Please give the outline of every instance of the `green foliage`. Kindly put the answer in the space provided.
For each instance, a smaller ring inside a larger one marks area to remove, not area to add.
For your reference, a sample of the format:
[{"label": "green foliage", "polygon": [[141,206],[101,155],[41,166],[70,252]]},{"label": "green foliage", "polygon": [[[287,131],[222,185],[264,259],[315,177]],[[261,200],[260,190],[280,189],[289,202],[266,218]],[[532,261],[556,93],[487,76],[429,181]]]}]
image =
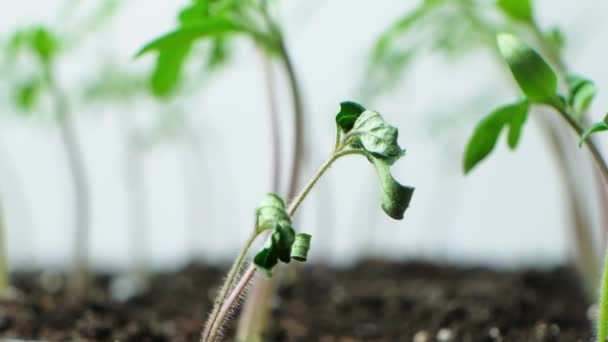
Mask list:
[{"label": "green foliage", "polygon": [[549,103],[553,101],[557,95],[557,77],[552,69],[538,53],[515,36],[507,33],[502,33],[497,36],[498,48],[503,58],[508,65],[514,77],[523,93],[531,102],[544,103]]},{"label": "green foliage", "polygon": [[56,55],[59,49],[59,38],[47,28],[39,26],[32,27],[16,31],[12,36],[7,47],[9,55],[14,56],[21,51],[25,50],[33,53],[43,64],[49,64],[54,56]]},{"label": "green foliage", "polygon": [[532,6],[529,0],[498,0],[497,3],[498,8],[506,15],[511,18],[517,20],[529,23],[533,23],[533,13]]},{"label": "green foliage", "polygon": [[518,143],[521,134],[521,130],[527,116],[530,104],[526,101],[519,101],[519,102],[501,107],[492,112],[479,122],[475,128],[470,138],[465,150],[463,164],[464,174],[470,172],[474,167],[491,153],[495,146],[500,134],[505,127],[509,127],[508,138],[508,145],[511,149],[515,149]]},{"label": "green foliage", "polygon": [[353,127],[357,119],[365,110],[365,108],[359,104],[351,101],[345,101],[340,104],[340,110],[337,114],[335,119],[337,125],[343,132],[348,133]]},{"label": "green foliage", "polygon": [[164,34],[148,43],[137,52],[136,57],[151,52],[157,52],[157,57],[154,69],[150,81],[150,90],[157,97],[166,98],[174,92],[182,81],[184,67],[196,43],[203,41],[209,43],[209,51],[205,67],[211,70],[223,65],[228,60],[230,39],[238,35],[244,35],[249,37],[268,52],[274,52],[278,50],[280,34],[274,23],[269,23],[269,17],[265,11],[264,0],[217,0],[213,1],[203,0],[194,0],[179,12],[177,27],[169,32]]},{"label": "green foliage", "polygon": [[568,85],[569,94],[567,100],[568,104],[572,110],[574,118],[579,121],[590,105],[597,91],[595,84],[591,81],[576,75],[569,75],[566,80]]},{"label": "green foliage", "polygon": [[596,123],[587,129],[583,132],[579,141],[579,146],[582,146],[585,141],[592,135],[596,133],[608,130],[608,114],[604,117],[603,121]]},{"label": "green foliage", "polygon": [[307,260],[308,253],[310,248],[311,235],[304,233],[300,233],[295,236],[295,240],[292,246],[291,254],[291,258],[297,261],[303,262]]},{"label": "green foliage", "polygon": [[369,110],[367,110],[358,117],[353,126],[344,139],[348,143],[354,148],[359,148],[364,150],[377,158],[382,160],[390,166],[404,154],[404,150],[399,146],[397,141],[398,137],[398,130],[394,127],[386,123],[379,113]]},{"label": "green foliage", "polygon": [[[265,230],[272,230],[262,250],[255,255],[254,259],[254,263],[259,270],[267,276],[271,276],[273,267],[280,261],[287,263],[291,262],[292,249],[296,239],[296,235],[291,225],[291,220],[286,210],[283,200],[276,194],[268,193],[261,201],[256,210],[256,235]],[[301,251],[295,253],[301,256]],[[302,257],[295,260],[301,261]]]},{"label": "green foliage", "polygon": [[34,107],[37,101],[41,84],[39,80],[29,80],[17,86],[13,98],[14,103],[17,108],[18,109],[23,112],[30,112]]},{"label": "green foliage", "polygon": [[398,130],[384,121],[380,114],[374,111],[367,110],[362,106],[353,102],[342,102],[341,109],[336,118],[336,123],[339,129],[347,133],[343,138],[342,146],[348,147],[365,155],[375,168],[379,179],[381,199],[381,206],[387,215],[398,220],[402,219],[413,195],[414,188],[399,184],[392,176],[389,169],[396,161],[404,155],[404,151],[398,144]]}]

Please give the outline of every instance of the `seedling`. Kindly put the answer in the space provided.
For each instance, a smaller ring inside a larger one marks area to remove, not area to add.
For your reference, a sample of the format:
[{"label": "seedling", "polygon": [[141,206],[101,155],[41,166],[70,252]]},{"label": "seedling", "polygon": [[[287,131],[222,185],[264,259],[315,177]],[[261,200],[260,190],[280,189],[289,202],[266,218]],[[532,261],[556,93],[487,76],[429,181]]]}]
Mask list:
[{"label": "seedling", "polygon": [[[485,117],[476,127],[469,141],[464,154],[464,170],[466,174],[491,153],[503,128],[508,128],[508,146],[513,149],[517,146],[522,129],[531,106],[536,105],[543,105],[548,106],[555,110],[564,120],[580,137],[579,145],[586,144],[593,158],[605,181],[604,186],[608,183],[608,167],[597,145],[589,138],[591,134],[608,129],[605,122],[601,122],[587,129],[583,127],[581,120],[595,94],[596,90],[591,82],[581,77],[573,76],[568,77],[568,93],[564,95],[558,93],[558,78],[552,69],[538,53],[514,35],[503,33],[497,36],[498,46],[501,54],[507,64],[522,92],[523,98],[513,103],[502,106]],[[597,341],[605,341],[608,336],[608,258],[605,258],[600,297],[600,314],[598,320],[598,332]]]},{"label": "seedling", "polygon": [[[78,44],[85,35],[98,28],[100,24],[108,19],[115,9],[116,1],[106,0],[77,27],[73,27],[64,34],[44,26],[31,26],[17,30],[10,38],[6,47],[7,62],[13,72],[6,78],[17,80],[13,96],[15,107],[25,113],[32,112],[41,112],[48,101],[53,119],[57,121],[60,129],[60,134],[67,158],[74,195],[74,229],[75,233],[74,244],[73,269],[70,275],[70,286],[74,294],[73,298],[82,298],[86,290],[89,276],[89,252],[88,243],[90,231],[90,200],[88,179],[78,136],[74,125],[73,100],[63,88],[57,76],[57,62],[61,55]],[[23,72],[26,68],[19,67],[17,63],[22,55],[29,57],[34,63],[29,73],[18,73],[13,71]]]},{"label": "seedling", "polygon": [[[396,161],[404,155],[404,150],[397,144],[398,130],[384,121],[378,112],[368,110],[355,102],[342,102],[336,118],[336,133],[334,149],[327,161],[320,167],[288,207],[278,194],[270,193],[265,196],[255,210],[254,227],[244,246],[231,268],[219,293],[202,335],[201,342],[217,341],[227,314],[236,304],[244,289],[257,271],[268,277],[272,276],[273,269],[281,262],[288,263],[293,259],[301,262],[306,260],[312,237],[304,233],[296,233],[292,225],[292,217],[306,197],[321,177],[337,159],[349,155],[360,155],[366,157],[375,169],[379,180],[381,206],[385,213],[392,218],[400,220],[409,204],[415,188],[400,185],[391,175],[389,169]],[[253,257],[253,263],[245,271],[241,272],[249,249],[258,236],[266,231],[271,232],[263,248]]]}]

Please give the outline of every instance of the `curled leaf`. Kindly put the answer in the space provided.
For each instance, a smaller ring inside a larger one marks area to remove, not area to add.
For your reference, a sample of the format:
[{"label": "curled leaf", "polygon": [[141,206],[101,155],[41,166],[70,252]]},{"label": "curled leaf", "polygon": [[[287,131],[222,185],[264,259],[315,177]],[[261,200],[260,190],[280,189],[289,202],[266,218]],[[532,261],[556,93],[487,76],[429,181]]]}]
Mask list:
[{"label": "curled leaf", "polygon": [[526,101],[519,101],[519,102],[501,107],[490,113],[479,122],[475,128],[473,133],[468,142],[465,150],[463,164],[464,174],[470,172],[474,167],[491,153],[501,132],[505,126],[509,126],[508,141],[508,145],[513,150],[517,145],[521,134],[521,130],[526,119],[530,104]]},{"label": "curled leaf", "polygon": [[291,224],[290,218],[286,211],[285,205],[282,199],[278,195],[271,193],[267,193],[264,197],[256,209],[256,229],[258,233],[267,229],[274,229],[278,227]]},{"label": "curled leaf", "polygon": [[399,220],[403,219],[405,210],[408,208],[414,191],[414,187],[404,186],[398,183],[392,176],[389,170],[390,164],[385,160],[378,158],[371,158],[371,161],[375,168],[378,176],[381,190],[381,206],[387,215],[394,219]]},{"label": "curled leaf", "polygon": [[349,101],[345,101],[340,103],[340,110],[336,116],[336,124],[346,133],[350,131],[353,127],[357,119],[366,109],[361,105],[355,102]]},{"label": "curled leaf", "polygon": [[254,264],[258,270],[262,272],[266,277],[272,277],[272,270],[278,263],[278,258],[274,251],[271,247],[264,247],[261,251],[256,254],[253,260]]},{"label": "curled leaf", "polygon": [[291,258],[297,261],[303,262],[307,260],[307,256],[310,248],[311,235],[304,233],[300,233],[295,236],[295,240],[292,246],[291,254]]},{"label": "curled leaf", "polygon": [[507,63],[514,77],[525,96],[532,102],[545,103],[549,103],[554,100],[557,94],[557,78],[553,70],[537,52],[515,36],[507,33],[502,33],[497,36],[497,41],[500,52],[503,58]]},{"label": "curled leaf", "polygon": [[398,137],[398,130],[384,121],[380,114],[374,111],[366,110],[356,120],[352,128],[345,137],[345,141],[350,141],[350,145],[354,148],[360,148],[378,158],[385,160],[389,166],[397,160],[404,155],[404,150],[399,146],[397,141]]},{"label": "curled leaf", "polygon": [[285,263],[289,263],[291,259],[290,255],[291,255],[292,246],[295,240],[295,232],[292,227],[287,225],[277,227],[271,236],[272,243],[272,247],[276,253],[279,260]]}]

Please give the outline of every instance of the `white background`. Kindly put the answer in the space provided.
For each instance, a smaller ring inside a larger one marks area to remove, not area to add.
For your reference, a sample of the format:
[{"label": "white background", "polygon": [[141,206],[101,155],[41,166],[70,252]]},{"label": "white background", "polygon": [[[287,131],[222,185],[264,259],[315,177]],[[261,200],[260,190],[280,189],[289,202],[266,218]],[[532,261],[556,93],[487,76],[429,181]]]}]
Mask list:
[{"label": "white background", "polygon": [[[297,215],[297,229],[313,233],[313,260],[349,261],[363,255],[380,255],[395,258],[421,258],[513,267],[525,264],[559,263],[567,259],[571,247],[564,199],[555,164],[533,118],[525,128],[519,149],[512,154],[501,139],[496,152],[467,178],[460,174],[461,152],[476,120],[497,105],[513,100],[516,95],[490,54],[481,51],[452,62],[443,57],[429,56],[417,62],[398,87],[371,104],[400,130],[400,142],[408,154],[393,167],[393,174],[400,182],[417,186],[416,193],[403,221],[391,221],[378,207],[375,173],[366,161],[357,158],[345,159],[332,168]],[[195,191],[183,180],[193,163],[188,144],[170,139],[147,150],[142,156],[144,162],[149,227],[147,255],[158,266],[177,266],[192,255],[194,245],[200,258],[214,262],[232,257],[250,229],[253,207],[270,186],[270,150],[259,56],[249,42],[241,39],[232,63],[194,98],[181,105],[201,139],[209,177],[198,184],[211,193],[195,205],[204,219],[194,231],[188,220],[188,197]],[[303,88],[308,124],[307,179],[328,153],[333,141],[333,117],[341,100],[351,99],[362,77],[368,50],[376,36],[401,14],[414,5],[415,1],[331,1],[292,1],[282,10],[287,40]],[[72,198],[65,157],[53,122],[16,116],[8,105],[3,105],[0,115],[0,185],[7,218],[9,254],[11,265],[58,266],[68,263],[72,244]],[[101,267],[123,267],[129,252],[124,170],[125,138],[120,126],[124,116],[133,115],[142,128],[148,127],[162,105],[146,99],[129,107],[78,107],[78,131],[86,156],[87,170],[92,181],[93,206],[92,260]],[[175,13],[184,1],[131,1],[122,6],[110,26],[60,62],[61,81],[66,89],[77,90],[78,82],[97,71],[109,56],[126,68],[145,69],[152,60],[151,56],[134,61],[130,57],[145,42],[172,27]],[[542,27],[561,26],[568,40],[567,60],[572,69],[595,80],[600,92],[591,112],[597,120],[608,107],[608,84],[605,15],[608,5],[601,1],[537,0],[536,9]],[[51,24],[59,7],[60,1],[3,0],[0,6],[0,36],[4,36],[19,26],[39,22]],[[291,115],[285,84],[280,78],[285,151],[291,151],[287,118]],[[495,87],[486,102],[472,112],[456,113],[469,98]],[[459,124],[446,131],[435,128],[441,112]]]}]

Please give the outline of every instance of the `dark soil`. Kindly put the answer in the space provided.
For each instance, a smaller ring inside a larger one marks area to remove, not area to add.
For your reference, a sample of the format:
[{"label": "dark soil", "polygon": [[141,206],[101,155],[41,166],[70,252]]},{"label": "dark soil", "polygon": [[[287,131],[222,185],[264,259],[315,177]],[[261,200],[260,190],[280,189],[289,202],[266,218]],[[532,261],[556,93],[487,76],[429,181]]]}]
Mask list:
[{"label": "dark soil", "polygon": [[[416,263],[367,262],[349,270],[336,270],[320,266],[301,268],[296,282],[282,286],[272,314],[274,325],[268,335],[267,341],[323,341],[328,342],[375,341],[587,341],[591,339],[591,324],[588,318],[589,307],[571,270],[564,268],[542,271],[499,272],[480,268],[459,268]],[[17,290],[17,298],[0,303],[0,337],[58,341],[196,341],[214,293],[224,274],[216,268],[191,266],[177,273],[155,275],[147,290],[125,301],[113,300],[110,292],[111,276],[97,276],[94,288],[83,303],[76,305],[61,285],[61,277],[46,274],[21,274],[14,276],[13,282]]]}]

